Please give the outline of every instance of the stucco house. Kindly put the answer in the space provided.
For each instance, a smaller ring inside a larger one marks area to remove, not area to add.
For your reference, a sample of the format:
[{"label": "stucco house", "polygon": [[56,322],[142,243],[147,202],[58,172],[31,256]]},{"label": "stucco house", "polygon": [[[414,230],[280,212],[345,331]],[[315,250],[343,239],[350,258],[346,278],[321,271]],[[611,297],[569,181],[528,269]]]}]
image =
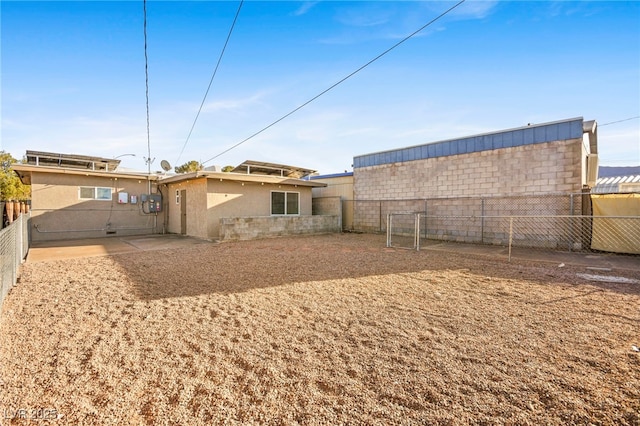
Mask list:
[{"label": "stucco house", "polygon": [[168,232],[177,233],[199,237],[225,240],[232,239],[248,239],[271,236],[325,232],[340,232],[339,217],[327,215],[312,215],[312,188],[325,186],[327,184],[301,179],[315,171],[284,165],[251,161],[246,161],[228,173],[215,170],[206,170],[171,176],[161,180],[161,191],[168,201],[167,228]]},{"label": "stucco house", "polygon": [[24,183],[32,186],[31,212],[32,216],[32,241],[38,241],[163,233],[174,233],[209,239],[247,239],[283,235],[340,231],[340,218],[336,216],[312,216],[311,188],[327,184],[301,179],[314,171],[283,165],[246,161],[227,174],[218,170],[205,170],[191,173],[172,175],[153,173],[118,171],[119,160],[97,157],[31,151],[27,151],[27,164],[14,164],[13,169]]},{"label": "stucco house", "polygon": [[[30,184],[32,189],[31,210],[31,241],[88,238],[112,235],[128,235],[161,233],[163,229],[163,217],[156,212],[148,212],[151,204],[145,195],[156,193],[160,176],[141,172],[135,173],[116,171],[121,160],[105,158],[31,151],[26,151],[27,164],[13,164],[13,170],[25,184]],[[154,203],[151,210],[157,210]]]}]

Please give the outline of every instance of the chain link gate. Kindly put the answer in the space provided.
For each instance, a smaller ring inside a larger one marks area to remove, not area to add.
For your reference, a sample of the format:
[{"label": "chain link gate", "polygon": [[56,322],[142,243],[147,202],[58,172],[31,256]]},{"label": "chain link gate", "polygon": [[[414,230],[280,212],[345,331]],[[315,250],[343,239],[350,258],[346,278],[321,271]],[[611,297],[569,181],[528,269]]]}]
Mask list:
[{"label": "chain link gate", "polygon": [[386,227],[387,241],[386,246],[389,247],[411,249],[420,250],[421,213],[389,213],[387,216]]}]

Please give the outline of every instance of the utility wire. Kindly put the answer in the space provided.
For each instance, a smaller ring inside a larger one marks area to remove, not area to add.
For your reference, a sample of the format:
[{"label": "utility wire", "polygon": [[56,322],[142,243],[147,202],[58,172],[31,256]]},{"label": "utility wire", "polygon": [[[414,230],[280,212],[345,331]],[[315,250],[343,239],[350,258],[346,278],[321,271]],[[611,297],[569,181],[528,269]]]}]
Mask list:
[{"label": "utility wire", "polygon": [[[146,0],[143,0],[143,9],[144,21],[143,25],[144,31],[144,46],[145,68],[145,83],[146,105],[146,122],[147,138],[148,158],[147,156],[148,170],[150,175],[151,161],[150,132],[149,104],[148,62],[147,45],[147,17]],[[150,180],[149,185],[150,187]]]},{"label": "utility wire", "polygon": [[258,135],[277,124],[317,99],[359,72],[388,53],[443,17],[466,1],[467,0],[462,0],[429,22],[377,56],[323,91],[270,124],[241,141],[202,163],[203,165],[221,156],[243,144]]},{"label": "utility wire", "polygon": [[616,121],[606,123],[602,124],[599,124],[599,127],[607,126],[608,125],[615,124],[632,120],[640,118],[640,116],[635,116],[633,117],[632,117]]},{"label": "utility wire", "polygon": [[178,156],[175,164],[177,165],[189,141],[195,126],[203,107],[216,74],[229,41],[237,20],[244,0],[241,0],[237,11],[231,27],[229,31],[225,42],[212,75],[208,86],[200,106],[190,130],[188,135]]}]

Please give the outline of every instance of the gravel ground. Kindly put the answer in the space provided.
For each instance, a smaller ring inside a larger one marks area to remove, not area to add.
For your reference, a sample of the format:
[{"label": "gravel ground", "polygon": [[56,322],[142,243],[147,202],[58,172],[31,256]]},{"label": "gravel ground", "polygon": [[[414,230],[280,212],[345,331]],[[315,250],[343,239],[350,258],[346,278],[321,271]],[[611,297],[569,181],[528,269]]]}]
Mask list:
[{"label": "gravel ground", "polygon": [[[18,284],[3,303],[0,328],[0,423],[75,424],[605,424],[640,425],[640,354],[631,348],[640,345],[640,284],[595,282],[584,279],[585,268],[518,261],[507,262],[478,256],[384,248],[384,236],[344,234],[193,246],[188,248],[25,264]],[[617,276],[640,280],[638,271],[612,271]]]}]

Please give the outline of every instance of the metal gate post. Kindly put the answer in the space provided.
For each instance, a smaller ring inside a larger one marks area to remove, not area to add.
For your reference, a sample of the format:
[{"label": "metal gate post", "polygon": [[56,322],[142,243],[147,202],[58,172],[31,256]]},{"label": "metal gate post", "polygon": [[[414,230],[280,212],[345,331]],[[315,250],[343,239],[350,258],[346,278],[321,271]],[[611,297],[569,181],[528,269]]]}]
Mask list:
[{"label": "metal gate post", "polygon": [[485,216],[485,200],[483,197],[481,200],[481,244],[484,244],[484,234]]},{"label": "metal gate post", "polygon": [[[570,218],[569,221],[569,234],[568,241],[569,239],[568,246],[569,244],[568,250],[569,252],[573,251],[574,239],[574,222],[572,218]],[[570,216],[574,216],[574,194],[570,192]]]},{"label": "metal gate post", "polygon": [[510,217],[509,228],[509,239],[508,258],[509,263],[511,260],[512,243],[513,237],[513,217]]},{"label": "metal gate post", "polygon": [[387,227],[386,231],[387,237],[386,247],[391,247],[391,224],[392,218],[391,214],[387,214]]},{"label": "metal gate post", "polygon": [[415,241],[414,241],[416,249],[418,252],[420,249],[420,213],[417,213],[415,217]]}]

